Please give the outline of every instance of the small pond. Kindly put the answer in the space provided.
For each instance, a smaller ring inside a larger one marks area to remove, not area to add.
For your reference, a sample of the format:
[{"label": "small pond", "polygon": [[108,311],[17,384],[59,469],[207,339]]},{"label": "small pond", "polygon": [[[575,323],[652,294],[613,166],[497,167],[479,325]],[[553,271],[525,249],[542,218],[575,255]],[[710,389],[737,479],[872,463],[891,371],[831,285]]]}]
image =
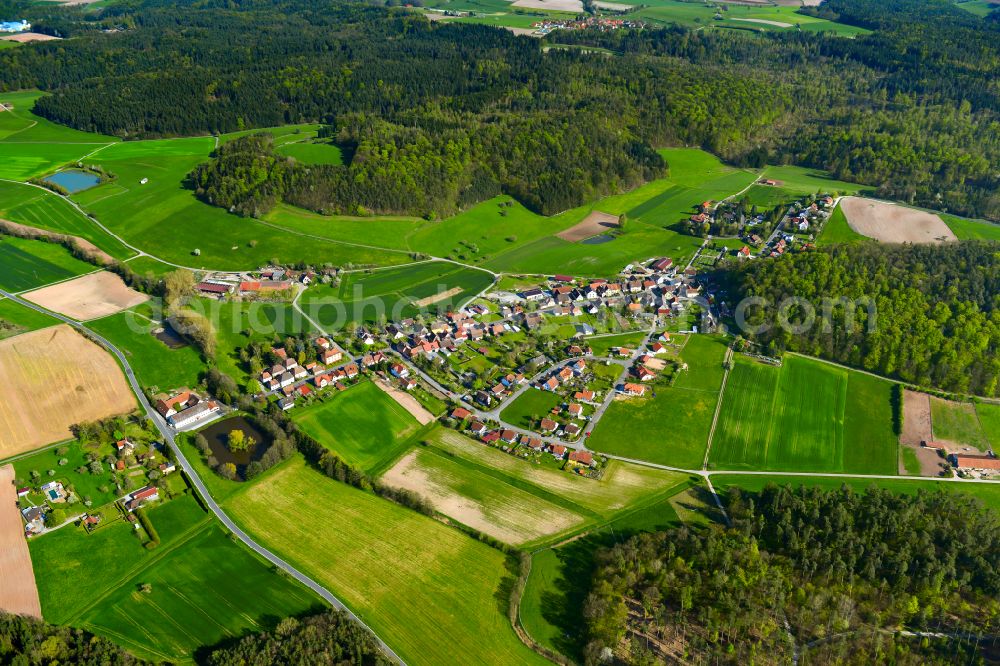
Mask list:
[{"label": "small pond", "polygon": [[[236,467],[238,480],[246,480],[246,469],[250,462],[260,459],[272,443],[270,437],[255,427],[245,418],[241,416],[236,416],[213,423],[201,433],[207,440],[213,456],[222,464],[233,463]],[[247,435],[253,438],[256,443],[254,447],[246,451],[232,452],[228,446],[228,439],[229,433],[234,430],[241,430]]]},{"label": "small pond", "polygon": [[64,170],[51,175],[44,178],[45,181],[59,185],[70,193],[76,193],[97,186],[100,182],[100,177],[92,173],[81,170]]},{"label": "small pond", "polygon": [[170,349],[180,349],[189,346],[185,339],[180,336],[170,325],[165,323],[163,327],[155,329],[152,333],[154,337],[165,345]]},{"label": "small pond", "polygon": [[615,236],[606,234],[602,234],[600,235],[594,236],[586,239],[582,241],[582,244],[591,245],[598,245],[606,243],[615,240]]}]

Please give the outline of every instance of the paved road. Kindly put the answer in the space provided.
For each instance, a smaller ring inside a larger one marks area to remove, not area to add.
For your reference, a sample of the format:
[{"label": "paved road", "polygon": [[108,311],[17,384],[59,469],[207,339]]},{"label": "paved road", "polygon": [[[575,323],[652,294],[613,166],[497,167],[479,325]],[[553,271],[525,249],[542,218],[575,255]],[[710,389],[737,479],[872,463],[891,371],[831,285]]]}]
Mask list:
[{"label": "paved road", "polygon": [[403,660],[358,617],[327,589],[255,541],[235,524],[214,500],[206,487],[176,443],[173,432],[146,398],[128,361],[122,352],[108,340],[79,322],[26,301],[11,293],[0,290],[0,294],[19,304],[41,313],[51,316],[82,331],[89,337],[115,355],[121,364],[128,380],[141,405],[175,455],[178,462],[202,497],[205,503],[219,521],[246,545],[277,567],[309,588],[335,608],[343,611],[371,633],[385,654],[400,664],[404,664]]}]

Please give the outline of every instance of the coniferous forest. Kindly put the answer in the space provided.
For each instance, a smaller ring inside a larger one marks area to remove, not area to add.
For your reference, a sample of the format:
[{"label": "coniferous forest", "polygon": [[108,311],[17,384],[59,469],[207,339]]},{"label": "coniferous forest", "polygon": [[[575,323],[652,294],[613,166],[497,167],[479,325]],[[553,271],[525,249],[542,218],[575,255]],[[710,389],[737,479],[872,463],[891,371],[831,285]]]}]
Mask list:
[{"label": "coniferous forest", "polygon": [[981,663],[980,642],[989,645],[997,635],[1000,552],[993,546],[1000,537],[998,517],[974,498],[942,492],[900,496],[874,487],[860,494],[847,488],[838,491],[770,486],[755,495],[732,489],[727,500],[733,527],[698,531],[685,527],[654,534],[644,534],[598,553],[593,583],[584,611],[588,624],[587,663],[643,664],[681,661],[694,664],[802,663],[819,664],[928,664]]},{"label": "coniferous forest", "polygon": [[[205,196],[244,214],[258,213],[283,196],[317,211],[352,213],[404,212],[429,216],[449,214],[503,190],[541,213],[555,213],[600,195],[629,188],[668,170],[652,149],[667,145],[698,145],[739,164],[796,163],[832,170],[836,177],[868,183],[885,196],[965,214],[1000,219],[1000,138],[995,73],[1000,65],[1000,21],[977,17],[943,0],[831,0],[821,9],[875,32],[852,39],[812,33],[779,34],[671,29],[608,32],[556,31],[547,40],[589,44],[614,50],[616,57],[598,57],[565,49],[543,50],[544,43],[485,26],[434,24],[405,10],[346,3],[319,3],[296,0],[184,1],[138,0],[118,3],[80,21],[73,40],[0,53],[0,89],[39,87],[54,94],[39,100],[35,111],[57,122],[128,138],[216,133],[306,121],[326,123],[328,134],[355,155],[350,165],[319,169],[280,165],[270,170],[277,183],[233,183],[247,154],[219,155],[228,162],[198,173]],[[264,143],[257,143],[261,161],[273,161]],[[98,28],[120,28],[110,35]]]}]

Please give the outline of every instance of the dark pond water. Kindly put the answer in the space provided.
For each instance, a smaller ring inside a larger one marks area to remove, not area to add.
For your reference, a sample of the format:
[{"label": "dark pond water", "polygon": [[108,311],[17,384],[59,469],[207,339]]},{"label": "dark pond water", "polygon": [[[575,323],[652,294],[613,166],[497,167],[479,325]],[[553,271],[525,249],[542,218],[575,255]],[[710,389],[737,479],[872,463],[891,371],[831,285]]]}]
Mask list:
[{"label": "dark pond water", "polygon": [[590,238],[583,240],[581,244],[592,245],[598,245],[613,241],[615,237],[611,235],[603,234],[602,235],[594,236]]},{"label": "dark pond water", "polygon": [[188,346],[188,344],[169,324],[165,324],[162,328],[156,330],[152,333],[154,337],[171,349],[180,349]]},{"label": "dark pond water", "polygon": [[43,180],[53,183],[62,187],[71,193],[79,192],[95,186],[100,183],[100,179],[97,175],[81,170],[65,170],[48,176]]},{"label": "dark pond water", "polygon": [[[238,480],[245,480],[246,469],[250,462],[260,459],[272,443],[267,435],[253,426],[248,420],[241,416],[236,416],[214,423],[200,433],[206,438],[213,455],[220,463],[233,463],[236,467]],[[256,445],[247,451],[231,452],[228,446],[228,439],[229,433],[234,430],[240,430],[255,440]]]}]

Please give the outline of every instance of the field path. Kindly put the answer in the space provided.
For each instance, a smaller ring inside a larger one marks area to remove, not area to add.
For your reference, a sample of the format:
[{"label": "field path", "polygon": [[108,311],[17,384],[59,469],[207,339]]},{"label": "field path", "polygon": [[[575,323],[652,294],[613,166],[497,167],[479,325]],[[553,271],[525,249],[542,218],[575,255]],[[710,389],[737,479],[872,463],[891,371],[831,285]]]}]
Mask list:
[{"label": "field path", "polygon": [[[707,445],[702,465],[702,469],[708,469],[709,456],[719,416],[721,411],[722,403],[730,370],[730,364],[732,360],[733,352],[732,347],[728,347],[724,361],[724,372],[716,407],[709,433]],[[715,500],[719,501],[717,495]],[[715,494],[713,489],[712,493]]]},{"label": "field path", "polygon": [[153,422],[208,508],[225,527],[248,547],[281,570],[293,577],[329,603],[334,608],[342,611],[371,634],[387,657],[400,664],[405,664],[402,659],[333,593],[255,541],[236,525],[221,508],[175,441],[174,434],[146,398],[125,355],[107,339],[88,328],[83,324],[68,317],[47,310],[4,290],[0,290],[1,295],[35,311],[52,316],[76,328],[111,352],[119,361],[134,392],[147,415]]}]

